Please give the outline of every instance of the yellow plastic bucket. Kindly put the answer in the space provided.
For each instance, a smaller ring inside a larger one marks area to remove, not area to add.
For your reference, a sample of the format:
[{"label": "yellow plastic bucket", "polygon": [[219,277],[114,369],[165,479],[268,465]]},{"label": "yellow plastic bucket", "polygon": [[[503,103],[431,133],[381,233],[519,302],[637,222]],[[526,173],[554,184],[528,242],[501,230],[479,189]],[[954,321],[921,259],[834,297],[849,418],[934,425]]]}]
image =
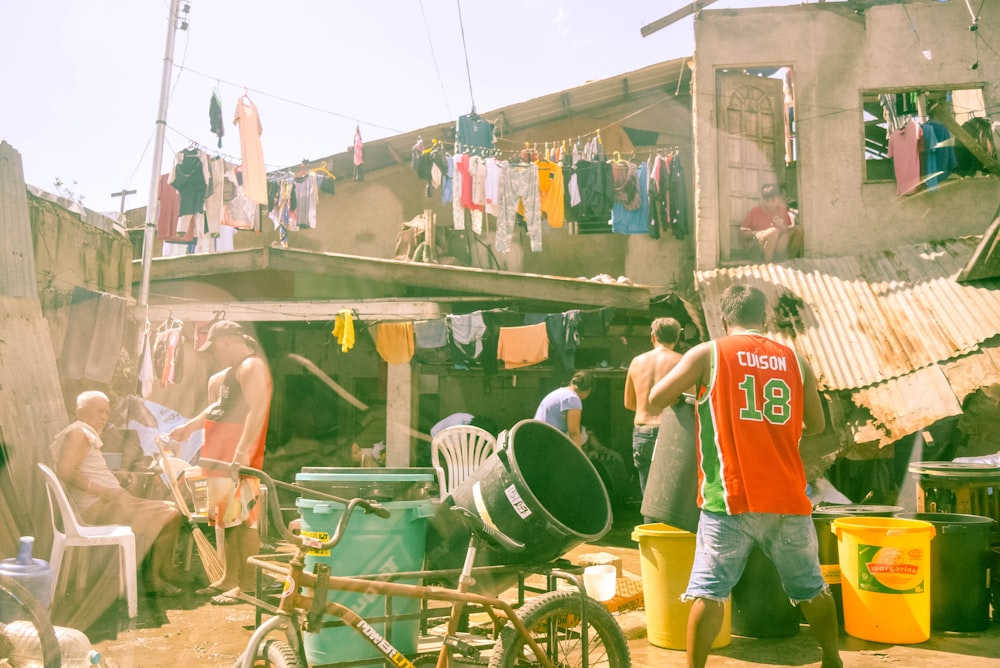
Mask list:
[{"label": "yellow plastic bucket", "polygon": [[838,539],[838,551],[842,577],[845,629],[848,634],[864,640],[896,644],[911,644],[927,641],[930,637],[931,541],[935,534],[935,527],[929,522],[896,518],[874,517],[849,517],[835,519],[832,528]]},{"label": "yellow plastic bucket", "polygon": [[[681,602],[680,597],[686,590],[694,560],[696,541],[695,534],[661,523],[637,525],[632,532],[632,540],[639,543],[640,559],[647,626],[647,638],[650,643],[660,648],[686,650],[686,634],[687,622],[692,602]],[[729,645],[731,638],[731,606],[727,600],[722,628],[711,646],[717,648]]]}]

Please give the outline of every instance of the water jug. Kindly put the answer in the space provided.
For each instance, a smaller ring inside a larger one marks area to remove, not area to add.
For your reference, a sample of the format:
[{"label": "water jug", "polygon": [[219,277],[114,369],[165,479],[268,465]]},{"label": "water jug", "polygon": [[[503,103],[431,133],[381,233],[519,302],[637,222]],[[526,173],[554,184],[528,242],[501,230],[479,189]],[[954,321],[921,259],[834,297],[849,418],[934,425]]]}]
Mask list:
[{"label": "water jug", "polygon": [[[24,536],[19,539],[19,547],[17,557],[0,561],[0,573],[12,578],[27,590],[43,609],[48,609],[50,604],[53,578],[52,570],[46,561],[32,557],[34,537]],[[0,622],[10,622],[25,618],[20,605],[7,595],[0,593]]]}]

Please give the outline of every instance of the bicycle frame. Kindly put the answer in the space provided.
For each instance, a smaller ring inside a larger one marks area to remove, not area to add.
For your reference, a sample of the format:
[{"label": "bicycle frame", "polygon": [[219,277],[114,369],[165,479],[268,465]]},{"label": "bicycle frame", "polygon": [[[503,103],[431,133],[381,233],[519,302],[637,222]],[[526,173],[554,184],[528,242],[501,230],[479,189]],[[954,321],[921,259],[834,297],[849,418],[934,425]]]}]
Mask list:
[{"label": "bicycle frame", "polygon": [[[360,505],[368,512],[386,513],[378,504],[360,499],[336,499],[346,505],[332,536],[325,540],[291,534],[285,526],[279,524],[279,530],[289,542],[299,545],[296,554],[287,565],[259,557],[251,557],[247,563],[278,576],[284,582],[276,614],[261,624],[252,635],[237,665],[251,668],[263,641],[272,633],[281,630],[292,648],[301,656],[301,629],[304,616],[306,631],[319,632],[324,615],[338,618],[367,640],[390,664],[403,668],[415,668],[411,660],[402,654],[365,619],[350,608],[326,599],[329,590],[450,603],[451,609],[445,640],[439,650],[437,668],[448,668],[452,651],[446,641],[457,633],[464,606],[470,605],[482,608],[493,622],[495,637],[508,621],[523,639],[541,665],[547,668],[555,668],[547,652],[537,643],[511,604],[497,597],[468,592],[474,580],[471,574],[477,551],[484,540],[473,531],[456,589],[377,580],[359,577],[329,575],[329,567],[322,563],[315,564],[316,574],[305,571],[304,557],[310,549],[331,549],[340,541],[353,510]],[[580,576],[553,568],[549,576],[565,579],[575,584],[582,597],[586,595]],[[264,483],[273,486],[273,481],[256,470],[246,469],[253,475],[259,475]],[[581,622],[586,630],[586,606],[581,606]],[[586,633],[584,639],[584,661],[586,661]],[[303,593],[303,588],[310,589],[314,594]],[[487,536],[494,534],[487,527]],[[322,494],[326,498],[337,498]]]}]

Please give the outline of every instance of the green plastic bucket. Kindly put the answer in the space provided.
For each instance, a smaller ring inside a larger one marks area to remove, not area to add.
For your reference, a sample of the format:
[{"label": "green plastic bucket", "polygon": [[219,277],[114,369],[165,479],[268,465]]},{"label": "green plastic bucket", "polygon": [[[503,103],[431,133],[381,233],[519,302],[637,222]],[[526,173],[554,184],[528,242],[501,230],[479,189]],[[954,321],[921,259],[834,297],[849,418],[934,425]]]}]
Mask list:
[{"label": "green plastic bucket", "polygon": [[[432,515],[437,504],[436,498],[410,501],[389,501],[382,504],[391,514],[387,520],[358,510],[353,514],[342,541],[329,553],[309,552],[305,559],[306,570],[313,573],[318,562],[329,566],[331,575],[347,576],[418,571],[423,568],[427,518]],[[309,666],[349,662],[366,665],[365,660],[371,659],[371,665],[382,665],[381,653],[349,626],[323,627],[318,633],[303,633],[303,644]],[[344,507],[332,502],[300,498],[296,502],[302,521],[302,534],[321,538],[328,537],[335,529]],[[419,626],[419,618],[409,620],[373,623],[372,627],[387,639],[404,655],[416,654]],[[366,619],[382,617],[387,613],[386,597],[371,594],[334,591],[330,590],[328,598],[350,608]],[[396,598],[391,601],[392,616],[415,615],[420,611],[420,599]],[[338,474],[329,474],[333,484]],[[325,622],[335,619],[327,616]]]}]

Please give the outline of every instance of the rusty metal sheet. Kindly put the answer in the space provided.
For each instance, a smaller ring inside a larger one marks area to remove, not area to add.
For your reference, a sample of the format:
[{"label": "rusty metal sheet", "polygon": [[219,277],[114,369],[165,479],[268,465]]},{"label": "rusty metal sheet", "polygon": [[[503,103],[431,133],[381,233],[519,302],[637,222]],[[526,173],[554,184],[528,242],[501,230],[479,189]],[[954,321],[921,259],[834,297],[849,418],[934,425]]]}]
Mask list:
[{"label": "rusty metal sheet", "polygon": [[772,307],[785,292],[802,301],[796,318],[781,328],[773,312],[767,327],[777,340],[792,346],[812,364],[821,390],[850,390],[870,386],[976,350],[982,342],[1000,334],[1000,279],[969,285],[958,284],[955,279],[979,243],[977,236],[943,242],[922,244],[854,257],[802,259],[779,264],[764,264],[697,272],[696,277],[711,336],[722,335],[719,296],[731,283],[751,283],[767,293]]},{"label": "rusty metal sheet", "polygon": [[891,379],[854,392],[852,398],[857,405],[865,406],[871,412],[876,424],[885,435],[879,442],[881,447],[927,427],[941,419],[962,414],[962,408],[941,366],[933,365],[898,378]]}]

